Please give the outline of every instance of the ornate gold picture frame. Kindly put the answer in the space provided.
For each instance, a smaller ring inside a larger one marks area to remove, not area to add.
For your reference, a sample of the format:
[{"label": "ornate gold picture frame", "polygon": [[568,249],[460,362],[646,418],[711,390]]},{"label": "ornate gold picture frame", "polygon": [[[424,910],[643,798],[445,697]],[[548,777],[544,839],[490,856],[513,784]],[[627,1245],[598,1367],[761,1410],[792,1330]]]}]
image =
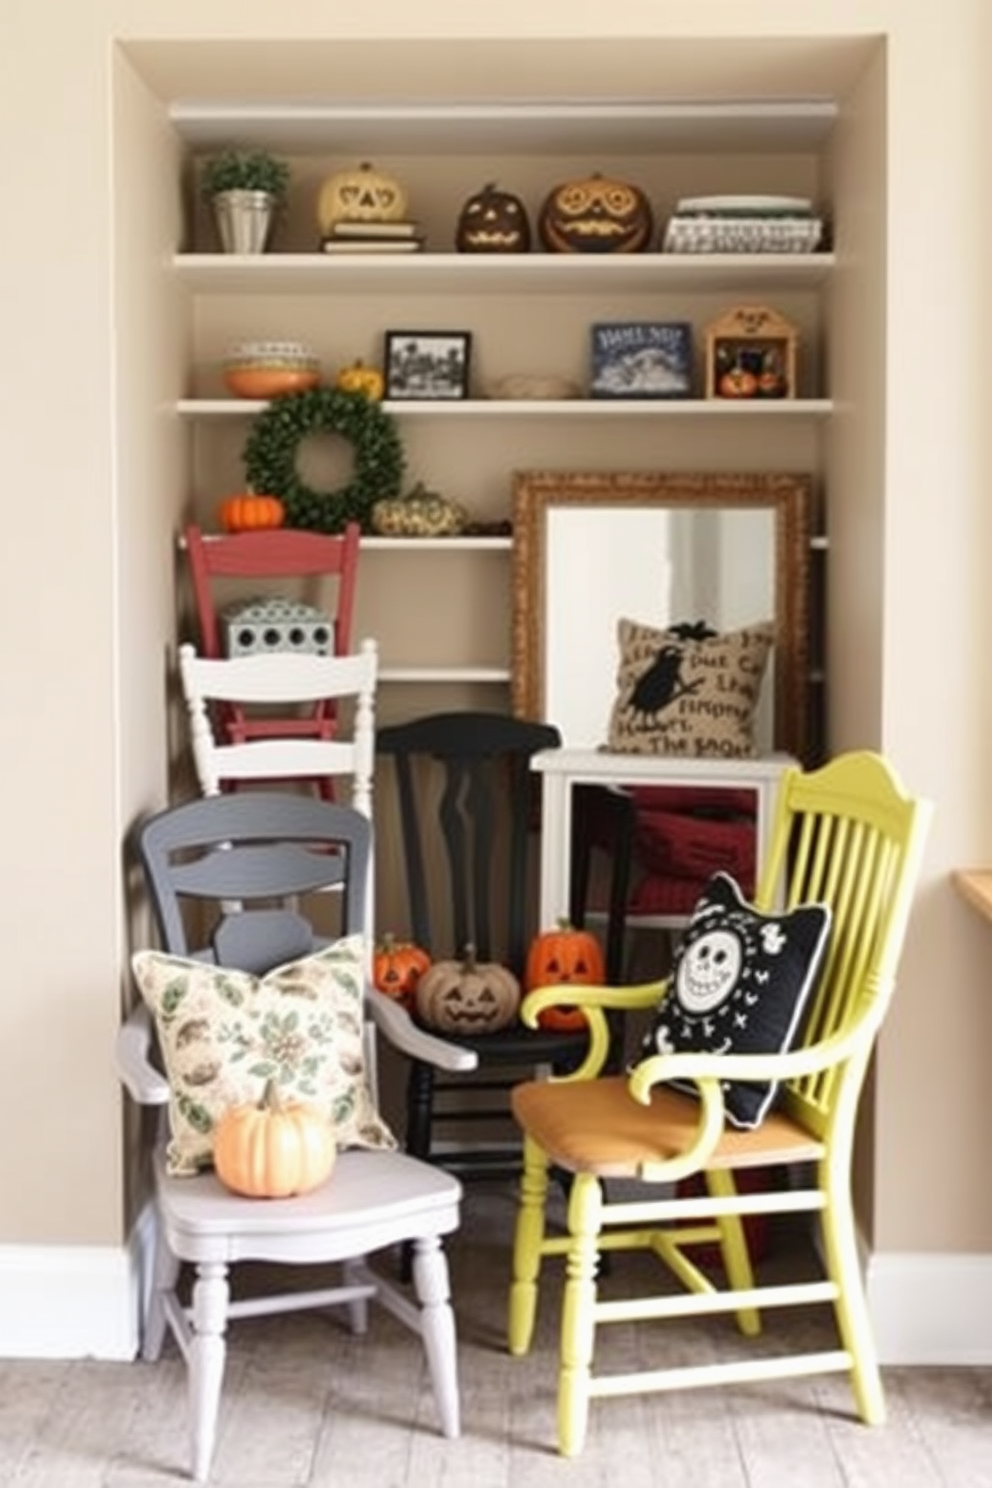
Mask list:
[{"label": "ornate gold picture frame", "polygon": [[[561,706],[563,678],[573,697],[583,688],[613,689],[617,606],[634,605],[634,580],[644,561],[644,531],[651,532],[652,514],[698,514],[712,527],[714,519],[726,527],[716,582],[744,588],[745,597],[734,602],[753,609],[734,623],[770,618],[775,627],[769,745],[805,760],[810,739],[809,612],[812,480],[807,474],[763,474],[521,471],[513,477],[512,708],[517,716],[550,721],[562,728],[564,744],[597,747],[605,739],[606,711],[600,703],[595,714],[603,713],[601,739],[583,735],[583,726],[552,716]],[[598,660],[587,654],[581,637],[594,635],[603,652]],[[721,620],[720,615],[696,613],[672,615],[670,621]],[[613,669],[603,677],[605,655],[613,657]],[[720,594],[712,592],[713,609],[720,608]]]}]

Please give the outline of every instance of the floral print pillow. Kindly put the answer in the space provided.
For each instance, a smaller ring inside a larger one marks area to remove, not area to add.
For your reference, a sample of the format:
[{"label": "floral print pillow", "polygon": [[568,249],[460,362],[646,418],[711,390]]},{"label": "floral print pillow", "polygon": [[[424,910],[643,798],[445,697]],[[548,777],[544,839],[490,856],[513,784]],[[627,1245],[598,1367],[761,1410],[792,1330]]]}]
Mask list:
[{"label": "floral print pillow", "polygon": [[360,935],[345,937],[311,956],[274,968],[264,976],[148,950],[135,953],[131,963],[140,992],[154,1015],[162,1057],[171,1089],[167,1168],[172,1175],[193,1174],[211,1165],[215,1123],[230,1106],[259,1100],[269,1078],[285,1100],[312,1103],[325,1110],[337,1128],[337,1147],[394,1148],[397,1142],[378,1114],[366,1076],[363,1051],[364,940]]}]

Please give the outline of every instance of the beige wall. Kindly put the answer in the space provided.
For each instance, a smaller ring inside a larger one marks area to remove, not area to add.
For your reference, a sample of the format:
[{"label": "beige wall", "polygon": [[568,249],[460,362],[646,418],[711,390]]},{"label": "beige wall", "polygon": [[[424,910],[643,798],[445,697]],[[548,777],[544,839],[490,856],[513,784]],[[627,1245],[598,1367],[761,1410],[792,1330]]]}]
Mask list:
[{"label": "beige wall", "polygon": [[[6,986],[0,1090],[0,1247],[118,1245],[126,1235],[121,1099],[110,1063],[129,936],[120,866],[122,835],[137,812],[164,799],[166,743],[162,677],[172,625],[172,534],[184,482],[170,401],[179,389],[183,335],[159,249],[178,235],[172,137],[155,94],[241,92],[254,74],[278,94],[287,67],[319,88],[366,88],[372,96],[497,86],[501,75],[521,94],[581,92],[606,64],[633,94],[689,92],[694,60],[714,87],[754,61],[756,85],[793,93],[843,82],[852,130],[859,110],[889,109],[885,182],[841,142],[835,162],[849,200],[876,226],[853,232],[843,274],[856,276],[837,328],[838,463],[856,474],[833,526],[831,664],[835,746],[881,744],[939,809],[896,1010],[879,1054],[874,1121],[875,1244],[884,1251],[992,1252],[992,1197],[985,1197],[986,1051],[992,1044],[992,1001],[984,972],[992,937],[953,896],[946,879],[952,866],[992,858],[992,815],[982,742],[992,694],[984,660],[990,439],[978,363],[992,324],[981,254],[988,245],[987,188],[980,170],[992,133],[979,79],[990,38],[982,0],[751,0],[613,0],[612,5],[504,0],[498,8],[399,0],[348,9],[294,0],[282,4],[95,0],[80,8],[39,0],[5,23],[0,154],[7,207],[1,249],[5,314],[0,376],[5,482],[0,591],[4,712],[0,808]],[[490,39],[482,52],[390,45],[401,38]],[[844,38],[882,39],[860,84],[865,51]],[[223,43],[240,39],[268,43],[234,55]],[[332,41],[356,39],[348,67]]]}]

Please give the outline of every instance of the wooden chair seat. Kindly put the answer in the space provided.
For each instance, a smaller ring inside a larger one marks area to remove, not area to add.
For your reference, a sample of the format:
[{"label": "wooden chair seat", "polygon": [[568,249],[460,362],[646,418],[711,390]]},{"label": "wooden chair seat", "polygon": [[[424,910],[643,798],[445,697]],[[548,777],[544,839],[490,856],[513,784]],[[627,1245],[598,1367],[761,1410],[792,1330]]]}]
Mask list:
[{"label": "wooden chair seat", "polygon": [[[413,1223],[419,1238],[453,1233],[459,1222],[460,1185],[451,1176],[398,1152],[349,1150],[338,1155],[330,1180],[314,1191],[276,1202],[247,1202],[224,1187],[211,1170],[195,1176],[171,1177],[166,1170],[163,1148],[155,1152],[156,1186],[162,1232],[172,1252],[191,1262],[234,1262],[247,1259],[300,1264],[352,1258],[409,1240]],[[383,1279],[378,1276],[372,1284],[378,1291]]]},{"label": "wooden chair seat", "polygon": [[[616,1076],[581,1083],[533,1081],[518,1085],[511,1096],[514,1117],[555,1166],[572,1173],[587,1172],[602,1178],[639,1178],[646,1165],[667,1161],[689,1148],[700,1122],[700,1104],[693,1098],[669,1087],[655,1087],[647,1107],[633,1098],[626,1076]],[[772,1112],[758,1129],[744,1131],[725,1126],[707,1162],[713,1168],[760,1166],[819,1159],[825,1146],[782,1112]]]}]

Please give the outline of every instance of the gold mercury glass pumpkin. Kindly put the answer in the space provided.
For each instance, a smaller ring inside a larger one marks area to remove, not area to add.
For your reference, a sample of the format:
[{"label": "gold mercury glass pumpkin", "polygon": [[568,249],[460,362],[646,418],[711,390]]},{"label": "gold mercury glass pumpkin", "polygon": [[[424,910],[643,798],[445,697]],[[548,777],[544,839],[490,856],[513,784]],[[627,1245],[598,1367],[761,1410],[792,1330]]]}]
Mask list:
[{"label": "gold mercury glass pumpkin", "polygon": [[420,481],[406,495],[393,499],[383,499],[374,504],[371,515],[372,528],[377,534],[385,536],[416,536],[431,537],[456,535],[462,531],[467,520],[467,513],[460,504],[429,489]]}]

